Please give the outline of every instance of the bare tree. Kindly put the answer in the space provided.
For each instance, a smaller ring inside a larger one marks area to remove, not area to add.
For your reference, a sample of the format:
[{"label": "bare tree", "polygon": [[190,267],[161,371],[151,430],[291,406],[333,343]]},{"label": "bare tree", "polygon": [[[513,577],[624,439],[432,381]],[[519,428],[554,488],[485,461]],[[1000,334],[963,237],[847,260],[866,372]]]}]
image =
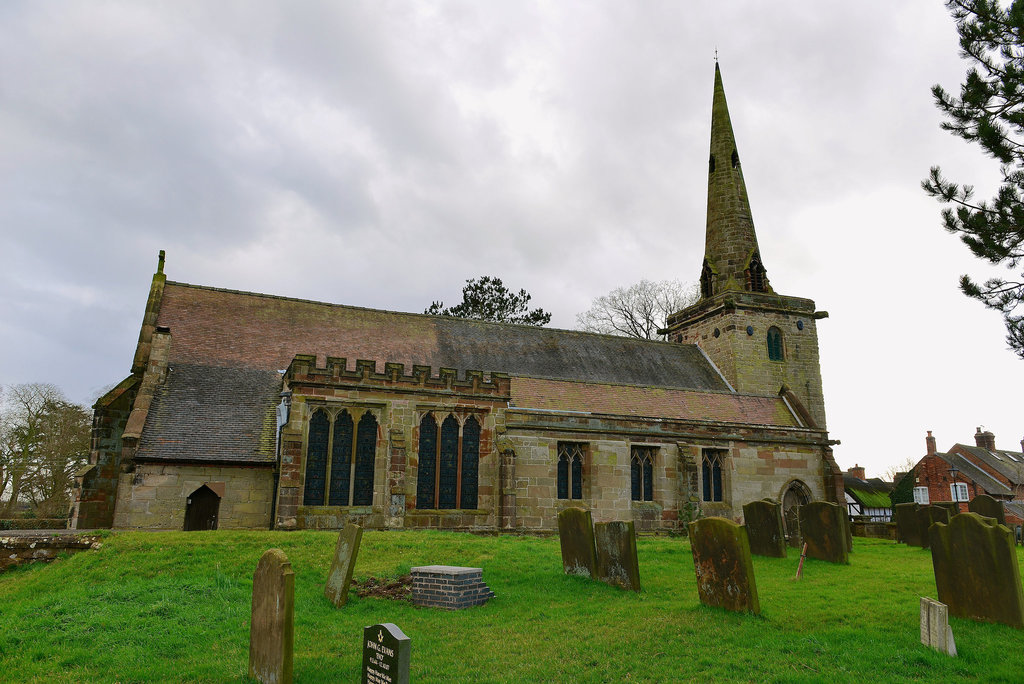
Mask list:
[{"label": "bare tree", "polygon": [[631,286],[617,288],[608,294],[594,299],[590,309],[577,315],[577,328],[586,331],[625,336],[641,339],[664,339],[657,331],[666,327],[668,316],[679,311],[696,302],[700,295],[695,284],[683,284],[679,280],[649,281],[645,279]]},{"label": "bare tree", "polygon": [[919,459],[912,457],[907,457],[901,461],[890,465],[884,470],[884,480],[890,482],[895,482],[895,479],[898,474],[904,474],[910,472],[914,467]]},{"label": "bare tree", "polygon": [[0,403],[0,493],[7,501],[0,501],[0,517],[8,517],[21,502],[30,503],[38,515],[53,516],[67,511],[74,472],[89,459],[90,417],[86,409],[68,401],[58,388],[51,384],[28,383],[8,387]]}]

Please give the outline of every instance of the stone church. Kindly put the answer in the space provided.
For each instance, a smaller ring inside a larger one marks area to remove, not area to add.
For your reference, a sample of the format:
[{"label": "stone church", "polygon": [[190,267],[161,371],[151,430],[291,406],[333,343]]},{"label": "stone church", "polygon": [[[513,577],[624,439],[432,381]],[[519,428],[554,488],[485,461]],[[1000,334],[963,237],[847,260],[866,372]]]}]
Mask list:
[{"label": "stone church", "polygon": [[775,293],[761,258],[718,65],[715,69],[705,249],[697,303],[671,316],[662,341],[368,309],[167,281],[162,251],[151,287],[130,375],[96,403],[90,465],[78,474],[72,525],[82,529],[338,528],[349,520],[373,529],[424,528],[488,531],[555,530],[558,511],[572,505],[590,509],[596,520],[633,519],[641,530],[676,530],[698,515],[742,516],[742,504],[764,497],[782,501],[785,509],[810,500],[843,501],[842,481],[826,430],[816,325],[825,315],[809,300]]}]

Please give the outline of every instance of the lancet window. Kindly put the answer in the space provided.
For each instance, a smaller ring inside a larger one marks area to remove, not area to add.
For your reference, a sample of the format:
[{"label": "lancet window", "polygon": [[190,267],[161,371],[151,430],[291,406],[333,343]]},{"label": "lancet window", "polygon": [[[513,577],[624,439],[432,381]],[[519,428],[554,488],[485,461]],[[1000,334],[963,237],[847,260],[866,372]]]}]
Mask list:
[{"label": "lancet window", "polygon": [[706,502],[723,502],[723,476],[722,471],[725,451],[717,449],[704,449],[702,456],[702,500]]},{"label": "lancet window", "polygon": [[479,457],[481,426],[477,417],[470,415],[461,422],[453,413],[446,414],[439,426],[434,412],[427,412],[420,421],[416,507],[420,509],[477,509],[478,502]]},{"label": "lancet window", "polygon": [[653,467],[657,448],[645,446],[632,446],[631,451],[631,497],[633,501],[653,501]]},{"label": "lancet window", "polygon": [[357,506],[372,505],[378,424],[376,416],[370,410],[346,409],[334,412],[318,407],[309,420],[305,466],[303,505]]},{"label": "lancet window", "polygon": [[586,444],[575,442],[558,442],[557,481],[557,499],[578,500],[583,499],[583,463]]}]

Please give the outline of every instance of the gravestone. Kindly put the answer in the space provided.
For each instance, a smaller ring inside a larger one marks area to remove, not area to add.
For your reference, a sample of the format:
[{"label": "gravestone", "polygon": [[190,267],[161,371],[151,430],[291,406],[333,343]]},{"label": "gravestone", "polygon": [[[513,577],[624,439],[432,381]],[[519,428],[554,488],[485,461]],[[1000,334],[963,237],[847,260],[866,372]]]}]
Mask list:
[{"label": "gravestone", "polygon": [[782,519],[781,504],[771,500],[762,500],[748,503],[743,506],[743,512],[750,548],[751,554],[773,557],[785,558],[787,554]]},{"label": "gravestone", "polygon": [[724,518],[711,517],[688,523],[689,534],[700,601],[706,605],[741,612],[760,613],[760,608],[747,532],[744,527]]},{"label": "gravestone", "polygon": [[1003,502],[992,497],[986,494],[977,495],[968,503],[969,511],[976,513],[984,517],[994,518],[998,524],[1006,525],[1004,507]]},{"label": "gravestone", "polygon": [[597,557],[597,578],[609,584],[625,589],[639,592],[641,590],[635,530],[633,521],[614,521],[595,524],[594,529]]},{"label": "gravestone", "polygon": [[1024,629],[1024,599],[1012,533],[1008,528],[975,513],[963,513],[953,517],[948,525],[940,522],[933,524],[929,531],[934,574],[939,600],[947,605],[952,615],[981,621],[998,622]]},{"label": "gravestone", "polygon": [[562,510],[558,515],[558,527],[563,567],[565,574],[575,575],[587,577],[596,577],[596,551],[591,511],[573,507]]},{"label": "gravestone", "polygon": [[904,503],[894,505],[893,512],[897,526],[898,535],[901,541],[909,546],[921,547],[924,543],[922,537],[917,511],[919,506],[917,503]]},{"label": "gravestone", "polygon": [[843,510],[838,504],[822,501],[817,501],[801,506],[799,510],[800,524],[803,539],[807,546],[807,557],[835,563],[848,563],[848,552],[846,528],[843,523]]},{"label": "gravestone", "polygon": [[280,549],[273,548],[265,552],[259,560],[253,579],[252,602],[250,628],[249,677],[265,684],[288,684],[292,682],[293,666],[294,573],[286,556]]},{"label": "gravestone", "polygon": [[326,584],[324,590],[325,595],[337,608],[346,605],[350,585],[362,535],[362,528],[358,525],[346,523],[338,538]]},{"label": "gravestone", "polygon": [[411,655],[411,640],[395,625],[390,622],[363,627],[362,684],[408,684]]},{"label": "gravestone", "polygon": [[930,598],[922,597],[920,601],[921,643],[950,656],[957,656],[956,647],[951,628],[948,623],[948,609],[946,605]]},{"label": "gravestone", "polygon": [[917,512],[919,527],[922,533],[922,548],[929,548],[929,530],[932,523],[940,522],[947,525],[950,521],[951,515],[949,507],[934,504],[920,507]]},{"label": "gravestone", "polygon": [[842,520],[846,545],[847,553],[853,553],[853,544],[852,525],[850,521],[848,509],[844,506],[841,507],[842,515]]}]

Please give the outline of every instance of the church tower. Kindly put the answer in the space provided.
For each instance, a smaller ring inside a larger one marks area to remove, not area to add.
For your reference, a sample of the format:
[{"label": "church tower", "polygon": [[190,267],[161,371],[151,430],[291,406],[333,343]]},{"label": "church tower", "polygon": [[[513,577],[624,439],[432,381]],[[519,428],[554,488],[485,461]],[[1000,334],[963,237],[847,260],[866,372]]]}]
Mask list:
[{"label": "church tower", "polygon": [[761,258],[737,148],[726,101],[720,69],[716,61],[712,115],[705,253],[700,278],[700,300],[668,318],[668,340],[700,345],[737,392],[759,394],[783,394],[795,410],[824,430],[826,426],[815,321],[827,316],[827,312],[816,312],[813,300],[775,294]]}]

